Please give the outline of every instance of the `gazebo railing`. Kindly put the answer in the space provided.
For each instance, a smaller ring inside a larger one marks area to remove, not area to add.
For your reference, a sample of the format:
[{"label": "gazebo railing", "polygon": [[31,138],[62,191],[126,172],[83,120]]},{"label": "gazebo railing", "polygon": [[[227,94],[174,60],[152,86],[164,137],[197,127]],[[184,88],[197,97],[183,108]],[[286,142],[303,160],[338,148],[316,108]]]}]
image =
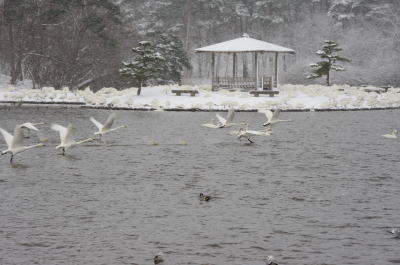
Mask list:
[{"label": "gazebo railing", "polygon": [[[242,91],[256,90],[258,89],[256,83],[256,78],[252,77],[214,77],[212,80],[212,90],[214,91],[222,89],[235,90],[244,90]],[[263,77],[259,80],[258,85],[259,83],[259,88],[263,90],[272,90],[272,77]]]}]

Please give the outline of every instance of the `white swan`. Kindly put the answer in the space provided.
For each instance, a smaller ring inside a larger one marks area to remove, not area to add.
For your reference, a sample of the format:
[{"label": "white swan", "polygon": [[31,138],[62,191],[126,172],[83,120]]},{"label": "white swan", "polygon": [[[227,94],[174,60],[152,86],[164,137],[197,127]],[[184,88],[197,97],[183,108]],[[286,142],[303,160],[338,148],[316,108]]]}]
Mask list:
[{"label": "white swan", "polygon": [[248,130],[248,124],[244,124],[247,126],[244,128],[240,128],[239,131],[231,132],[237,135],[237,137],[239,140],[243,138],[247,139],[250,143],[254,143],[255,142],[251,140],[250,137],[255,136],[270,136],[272,133],[271,127],[264,130]]},{"label": "white swan", "polygon": [[61,144],[55,147],[57,149],[61,148],[63,152],[62,155],[65,155],[65,151],[77,145],[92,141],[95,139],[90,138],[80,141],[75,141],[73,137],[73,133],[74,129],[70,123],[67,128],[63,126],[56,124],[52,124],[51,127],[52,130],[57,131],[59,132]]},{"label": "white swan", "polygon": [[398,131],[395,129],[394,129],[391,134],[386,134],[382,135],[382,137],[390,139],[397,139],[397,137]]},{"label": "white swan", "polygon": [[279,110],[281,109],[277,109],[273,112],[270,110],[265,110],[261,109],[263,110],[258,110],[258,112],[263,113],[266,115],[267,119],[266,123],[263,124],[263,126],[267,126],[275,124],[281,122],[289,122],[293,120],[279,120],[279,116],[281,111]]},{"label": "white swan", "polygon": [[113,131],[115,131],[122,128],[126,128],[126,126],[125,125],[121,126],[111,129],[115,119],[115,113],[111,113],[113,114],[110,114],[107,120],[104,125],[102,124],[92,117],[90,117],[90,119],[98,129],[98,131],[93,134],[95,135],[99,135],[100,139],[105,135]]},{"label": "white swan", "polygon": [[389,233],[393,234],[394,238],[400,239],[400,229],[396,228],[394,228],[390,230]]},{"label": "white swan", "polygon": [[154,264],[159,264],[164,262],[163,253],[164,252],[159,252],[158,254],[154,256],[153,261],[154,259]]},{"label": "white swan", "polygon": [[231,127],[237,125],[237,124],[232,122],[234,118],[235,114],[235,110],[232,108],[230,108],[228,112],[227,118],[226,119],[222,117],[218,114],[216,114],[216,116],[220,124],[220,127],[218,128],[226,128]]},{"label": "white swan", "polygon": [[208,123],[202,124],[202,126],[215,129],[219,128],[226,128],[231,127],[237,125],[237,124],[232,122],[234,118],[235,114],[235,112],[233,108],[230,108],[226,119],[221,116],[218,114],[216,114],[217,121],[214,119],[212,119],[210,123]]},{"label": "white swan", "polygon": [[278,265],[278,263],[276,263],[274,257],[272,256],[268,256],[267,259],[266,264],[269,265]]},{"label": "white swan", "polygon": [[203,127],[212,128],[214,129],[221,128],[221,124],[214,119],[213,119],[208,123],[202,124]]},{"label": "white swan", "polygon": [[0,131],[2,134],[9,149],[2,151],[2,155],[9,153],[11,154],[10,163],[12,163],[14,155],[36,147],[40,147],[45,145],[42,143],[30,146],[23,146],[22,144],[23,136],[22,132],[22,128],[29,128],[27,129],[38,131],[38,129],[31,123],[25,123],[21,125],[17,125],[14,130],[14,135],[12,135],[5,130],[1,128],[0,127]]}]

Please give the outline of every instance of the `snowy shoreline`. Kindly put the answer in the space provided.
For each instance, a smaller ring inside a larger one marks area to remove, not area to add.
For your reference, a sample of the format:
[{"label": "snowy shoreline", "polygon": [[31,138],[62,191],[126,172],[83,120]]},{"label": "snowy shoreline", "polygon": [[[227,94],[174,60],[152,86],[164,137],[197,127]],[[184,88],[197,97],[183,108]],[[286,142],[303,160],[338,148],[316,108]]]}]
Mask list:
[{"label": "snowy shoreline", "polygon": [[[260,109],[280,109],[284,111],[352,111],[371,110],[400,109],[400,88],[391,88],[385,89],[374,87],[353,87],[346,85],[336,85],[328,87],[319,85],[283,85],[279,87],[279,95],[272,97],[265,96],[255,97],[246,92],[224,90],[215,92],[211,91],[209,86],[166,86],[144,87],[140,96],[136,95],[137,88],[121,90],[113,88],[104,88],[94,93],[89,88],[79,91],[70,91],[67,87],[59,90],[49,87],[34,90],[21,86],[0,86],[0,105],[6,105],[25,106],[29,105],[40,106],[72,106],[82,108],[148,111],[225,111],[231,107],[238,111],[256,111]],[[190,90],[195,90],[199,92],[194,98],[187,95],[177,96],[170,91],[175,89]]]},{"label": "snowy shoreline", "polygon": [[[22,101],[18,102],[8,102],[0,101],[0,109],[7,107],[15,107],[22,108],[26,107],[45,108],[69,108],[90,109],[109,110],[132,111],[141,111],[146,112],[150,111],[179,112],[227,112],[229,109],[196,109],[190,108],[186,109],[174,108],[159,109],[149,108],[130,108],[118,107],[96,106],[86,105],[78,103],[72,102],[26,102]],[[396,110],[400,110],[400,106],[398,107],[380,107],[372,108],[332,109],[286,109],[280,111],[284,112],[339,112],[372,111]],[[260,109],[250,109],[248,110],[234,110],[237,112],[258,112]]]}]

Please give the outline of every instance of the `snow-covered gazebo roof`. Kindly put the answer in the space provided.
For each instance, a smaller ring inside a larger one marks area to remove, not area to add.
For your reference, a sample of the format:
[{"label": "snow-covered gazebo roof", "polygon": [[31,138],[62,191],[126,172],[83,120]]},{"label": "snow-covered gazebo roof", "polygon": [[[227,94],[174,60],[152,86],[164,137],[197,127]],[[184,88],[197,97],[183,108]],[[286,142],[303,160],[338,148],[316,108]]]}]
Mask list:
[{"label": "snow-covered gazebo roof", "polygon": [[264,52],[283,53],[287,53],[294,54],[295,52],[294,50],[274,44],[255,39],[250,38],[248,34],[244,34],[243,37],[223,42],[205,47],[201,48],[195,49],[195,52],[221,53],[232,53],[255,52]]}]

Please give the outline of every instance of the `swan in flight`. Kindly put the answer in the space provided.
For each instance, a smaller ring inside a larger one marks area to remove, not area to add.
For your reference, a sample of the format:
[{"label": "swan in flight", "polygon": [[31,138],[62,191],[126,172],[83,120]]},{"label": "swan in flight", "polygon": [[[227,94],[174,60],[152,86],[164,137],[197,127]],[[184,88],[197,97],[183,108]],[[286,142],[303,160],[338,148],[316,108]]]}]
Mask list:
[{"label": "swan in flight", "polygon": [[63,152],[62,155],[65,155],[65,151],[77,145],[92,141],[95,139],[89,138],[78,142],[73,139],[73,133],[74,129],[70,123],[67,128],[63,126],[56,124],[51,124],[51,129],[55,131],[58,131],[60,136],[60,141],[61,141],[60,145],[56,146],[56,150],[61,148]]},{"label": "swan in flight", "polygon": [[218,114],[216,114],[216,116],[220,125],[219,129],[220,128],[228,128],[236,125],[236,123],[233,123],[233,121],[235,114],[235,110],[232,108],[230,108],[228,112],[227,118],[226,119],[222,117]]},{"label": "swan in flight", "polygon": [[388,134],[382,135],[382,137],[390,139],[397,139],[397,137],[398,131],[395,129],[394,129],[391,134]]},{"label": "swan in flight", "polygon": [[266,114],[267,122],[263,124],[263,126],[267,126],[275,124],[281,122],[290,122],[293,120],[280,120],[279,117],[281,111],[280,109],[276,109],[273,113],[271,110],[267,110],[261,109],[263,110],[258,110],[258,112]]},{"label": "swan in flight", "polygon": [[202,124],[203,127],[212,128],[214,129],[221,128],[221,124],[215,121],[217,120],[213,119],[208,123]]},{"label": "swan in flight", "polygon": [[218,114],[216,114],[217,121],[214,119],[212,119],[210,123],[203,124],[202,126],[210,128],[228,128],[237,125],[236,123],[233,123],[234,115],[235,117],[235,112],[233,108],[230,108],[227,115],[226,119],[221,116]]},{"label": "swan in flight", "polygon": [[20,153],[33,148],[45,146],[44,145],[43,143],[29,146],[23,146],[22,143],[23,138],[22,128],[26,128],[32,130],[38,131],[38,129],[31,123],[25,123],[21,125],[17,125],[14,130],[14,135],[12,135],[5,130],[1,128],[0,127],[0,131],[2,134],[9,149],[2,151],[2,155],[9,153],[11,154],[10,163],[12,163],[14,155],[18,153]]},{"label": "swan in flight", "polygon": [[272,131],[270,127],[264,130],[248,130],[248,124],[244,124],[247,126],[244,128],[240,128],[239,131],[235,132],[231,132],[236,134],[239,140],[240,140],[243,138],[247,139],[250,143],[254,143],[254,141],[252,141],[250,137],[255,136],[270,136],[272,133]]},{"label": "swan in flight", "polygon": [[90,117],[90,119],[98,129],[98,131],[93,134],[95,135],[99,135],[99,139],[101,140],[102,136],[103,136],[113,131],[115,131],[122,128],[126,128],[126,126],[125,125],[121,126],[111,129],[115,119],[115,113],[111,113],[113,114],[110,114],[107,120],[104,125],[102,124],[92,117]]}]

